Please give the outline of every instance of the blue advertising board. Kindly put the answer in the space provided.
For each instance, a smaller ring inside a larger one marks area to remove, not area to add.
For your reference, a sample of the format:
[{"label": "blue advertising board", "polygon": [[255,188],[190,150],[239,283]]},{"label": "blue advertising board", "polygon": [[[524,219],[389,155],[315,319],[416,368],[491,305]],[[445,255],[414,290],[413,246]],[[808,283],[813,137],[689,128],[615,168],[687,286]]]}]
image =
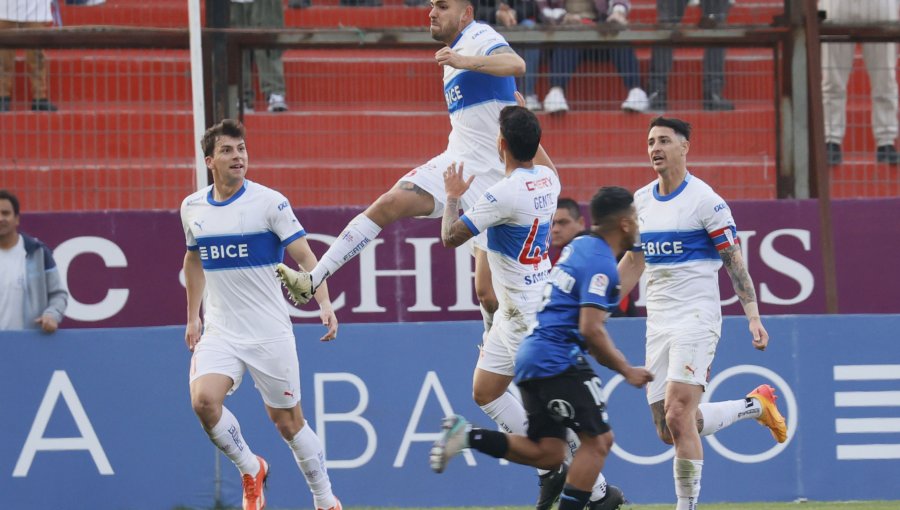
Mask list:
[{"label": "blue advertising board", "polygon": [[[0,359],[0,490],[6,507],[27,510],[62,509],[170,509],[178,506],[208,508],[217,500],[240,506],[238,471],[212,447],[191,409],[188,393],[189,354],[180,327],[62,330],[50,336],[32,332],[0,332],[4,354]],[[781,316],[765,318],[772,340],[766,352],[753,350],[744,318],[726,318],[706,398],[717,400],[741,398],[761,382],[774,385],[789,423],[789,441],[778,446],[765,428],[746,420],[705,439],[702,501],[755,501],[900,499],[900,329],[900,315]],[[445,414],[457,411],[483,427],[494,425],[471,400],[471,379],[481,335],[480,322],[343,325],[337,341],[320,344],[321,326],[297,325],[304,414],[325,444],[334,490],[346,506],[408,506],[529,505],[537,497],[537,478],[534,469],[509,464],[476,452],[455,458],[443,475],[428,468],[428,451]],[[673,502],[672,450],[656,438],[644,392],[629,386],[613,373],[601,367],[616,444],[603,472],[636,503]],[[273,427],[248,377],[241,388],[225,402],[240,421],[247,443],[270,462],[269,508],[311,508],[312,499],[290,452]],[[620,349],[637,365],[644,356],[644,319],[613,319],[608,326]]]}]

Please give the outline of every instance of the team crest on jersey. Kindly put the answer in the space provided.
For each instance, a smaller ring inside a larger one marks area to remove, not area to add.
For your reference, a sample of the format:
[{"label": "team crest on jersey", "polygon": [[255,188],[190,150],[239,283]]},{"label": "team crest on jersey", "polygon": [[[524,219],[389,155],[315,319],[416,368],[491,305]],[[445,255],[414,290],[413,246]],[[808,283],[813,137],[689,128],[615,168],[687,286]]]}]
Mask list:
[{"label": "team crest on jersey", "polygon": [[600,273],[594,275],[591,280],[590,285],[588,291],[597,295],[606,297],[609,284],[609,279],[604,273]]}]

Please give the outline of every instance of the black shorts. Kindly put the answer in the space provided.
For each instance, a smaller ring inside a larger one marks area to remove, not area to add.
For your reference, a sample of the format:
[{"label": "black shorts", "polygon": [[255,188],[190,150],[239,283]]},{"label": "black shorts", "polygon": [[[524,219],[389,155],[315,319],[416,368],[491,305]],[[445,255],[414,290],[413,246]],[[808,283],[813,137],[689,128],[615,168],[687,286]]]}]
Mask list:
[{"label": "black shorts", "polygon": [[586,362],[582,359],[579,363],[560,374],[552,377],[522,381],[518,385],[529,421],[528,430],[528,437],[535,441],[545,437],[555,437],[565,440],[567,427],[578,433],[585,433],[591,436],[601,435],[611,430],[607,422],[606,406],[602,398],[600,379]]}]

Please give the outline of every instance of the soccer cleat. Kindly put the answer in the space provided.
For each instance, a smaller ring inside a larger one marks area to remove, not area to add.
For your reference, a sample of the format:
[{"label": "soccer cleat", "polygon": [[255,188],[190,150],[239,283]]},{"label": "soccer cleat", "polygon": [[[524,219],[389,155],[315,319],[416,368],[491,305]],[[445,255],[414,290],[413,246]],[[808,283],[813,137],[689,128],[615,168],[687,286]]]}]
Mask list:
[{"label": "soccer cleat", "polygon": [[536,510],[550,510],[559,498],[564,488],[568,467],[564,462],[558,469],[539,476],[539,484],[540,488],[539,497],[535,507]]},{"label": "soccer cleat", "polygon": [[762,412],[757,421],[768,428],[778,443],[784,443],[787,438],[787,429],[784,417],[779,411],[776,405],[777,398],[774,388],[766,384],[759,386],[746,396],[749,398],[754,398],[759,402],[762,408]]},{"label": "soccer cleat", "polygon": [[608,485],[606,495],[599,500],[589,502],[586,510],[619,510],[624,508],[628,503],[625,498],[623,492],[617,487],[612,485]]},{"label": "soccer cleat", "polygon": [[260,465],[260,469],[256,476],[248,474],[244,474],[242,478],[243,492],[243,497],[242,506],[243,510],[263,510],[265,507],[265,487],[269,469],[267,462],[262,457],[257,456]]},{"label": "soccer cleat", "polygon": [[433,470],[438,473],[442,473],[450,459],[468,447],[468,437],[469,425],[465,418],[459,415],[453,415],[445,418],[442,423],[442,428],[443,432],[440,438],[434,442],[433,446],[430,452],[430,463]]},{"label": "soccer cleat", "polygon": [[314,292],[311,275],[308,272],[296,271],[280,262],[276,267],[276,275],[287,290],[292,301],[298,305],[303,305],[309,302]]},{"label": "soccer cleat", "polygon": [[317,507],[317,510],[342,510],[342,505],[340,501],[336,496],[335,499],[335,505],[327,509],[322,509]]}]

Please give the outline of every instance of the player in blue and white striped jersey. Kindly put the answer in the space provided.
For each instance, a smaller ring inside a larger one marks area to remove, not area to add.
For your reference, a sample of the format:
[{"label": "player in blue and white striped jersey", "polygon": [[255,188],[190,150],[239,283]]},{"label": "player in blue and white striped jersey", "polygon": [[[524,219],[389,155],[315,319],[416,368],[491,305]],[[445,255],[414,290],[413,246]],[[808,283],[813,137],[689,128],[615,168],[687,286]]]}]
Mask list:
[{"label": "player in blue and white striped jersey", "polygon": [[[492,185],[504,177],[504,167],[498,157],[495,143],[499,129],[498,120],[501,108],[516,104],[514,77],[525,74],[525,62],[510,47],[503,37],[488,25],[474,21],[474,8],[471,0],[433,0],[429,14],[431,36],[446,46],[435,52],[435,61],[444,70],[443,89],[452,128],[446,151],[401,177],[397,184],[351,221],[309,273],[286,273],[285,284],[292,296],[303,303],[324,280],[357,255],[378,236],[382,229],[405,217],[440,217],[444,208],[445,189],[442,172],[453,162],[464,163],[467,173],[480,176],[461,200],[464,207],[468,208]],[[490,286],[490,274],[483,250],[484,240],[480,237],[476,242],[476,292],[487,312],[492,313],[496,305]]]},{"label": "player in blue and white striped jersey", "polygon": [[674,474],[678,510],[694,510],[699,496],[703,457],[700,435],[709,435],[742,419],[755,418],[768,428],[778,442],[785,442],[787,435],[785,421],[776,407],[774,389],[766,384],[760,385],[744,399],[699,404],[708,381],[711,365],[721,333],[721,311],[717,272],[724,264],[747,317],[754,347],[762,351],[766,348],[769,338],[760,318],[755,291],[741,251],[734,221],[727,205],[708,185],[687,171],[686,157],[690,147],[690,125],[678,119],[658,117],[651,122],[648,137],[648,156],[659,178],[634,194],[641,232],[641,251],[632,251],[625,255],[618,266],[623,294],[630,292],[644,271],[647,275],[647,330],[646,365],[656,378],[647,386],[647,397],[659,437],[666,443],[675,445]]},{"label": "player in blue and white striped jersey", "polygon": [[[192,406],[212,442],[236,465],[242,475],[244,509],[258,510],[265,506],[264,485],[269,466],[263,458],[252,453],[242,435],[238,421],[223,404],[225,397],[239,386],[245,371],[250,371],[270,417],[291,450],[313,494],[316,508],[340,510],[340,502],[335,498],[325,466],[322,443],[305,421],[300,405],[299,363],[289,313],[276,274],[276,266],[282,262],[285,250],[301,267],[311,267],[317,261],[307,242],[303,228],[283,194],[245,179],[249,161],[241,123],[228,119],[208,129],[201,143],[214,184],[188,196],[181,205],[181,216],[187,247],[183,266],[189,313],[184,341],[193,353],[190,366],[190,390]],[[315,293],[327,331],[321,340],[328,341],[336,337],[337,323],[325,285]],[[201,303],[206,310],[201,320]]]},{"label": "player in blue and white striped jersey", "polygon": [[565,478],[559,510],[611,510],[620,508],[623,502],[621,490],[604,487],[597,495],[597,481],[613,440],[605,409],[601,382],[585,359],[588,352],[601,363],[621,373],[630,384],[640,387],[653,378],[649,371],[631,365],[615,346],[604,325],[610,311],[616,307],[619,298],[616,256],[632,246],[639,234],[632,195],[625,188],[602,188],[591,201],[592,219],[591,234],[580,237],[564,248],[563,255],[542,287],[543,298],[534,329],[522,342],[515,359],[515,380],[519,386],[528,415],[527,431],[503,432],[469,427],[462,416],[449,416],[443,423],[444,432],[430,451],[431,467],[441,473],[451,457],[470,447],[492,456],[545,469],[553,469],[566,455],[569,429],[578,433],[580,444]]}]

